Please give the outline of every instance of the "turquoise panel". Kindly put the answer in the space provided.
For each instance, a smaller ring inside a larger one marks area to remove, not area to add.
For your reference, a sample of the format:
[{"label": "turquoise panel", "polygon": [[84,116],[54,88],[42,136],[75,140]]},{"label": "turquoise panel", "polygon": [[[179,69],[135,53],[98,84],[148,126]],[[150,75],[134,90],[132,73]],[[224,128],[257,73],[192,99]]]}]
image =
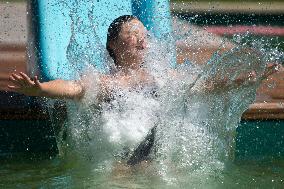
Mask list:
[{"label": "turquoise panel", "polygon": [[[156,1],[150,0],[99,0],[95,1],[85,0],[78,1],[74,0],[68,1],[50,0],[46,1],[36,0],[31,0],[30,5],[33,15],[31,21],[32,25],[39,27],[33,35],[37,37],[36,42],[36,47],[31,46],[30,48],[36,48],[39,53],[38,57],[39,60],[38,65],[41,77],[44,80],[50,80],[59,78],[64,79],[73,79],[77,77],[75,74],[78,68],[80,70],[80,63],[77,63],[76,67],[72,66],[68,61],[66,52],[72,35],[72,28],[76,33],[76,40],[83,49],[87,46],[86,43],[89,43],[90,39],[96,40],[101,42],[102,46],[105,46],[106,40],[107,29],[112,21],[121,15],[132,14],[137,15],[144,23],[158,38],[170,32],[170,17],[169,4],[168,0],[160,0]],[[99,70],[103,71],[104,67],[99,53],[92,53],[91,59],[93,60]],[[80,56],[76,58],[80,60]]]},{"label": "turquoise panel", "polygon": [[42,1],[40,0],[35,3],[38,3],[38,20],[38,27],[40,28],[38,36],[39,47],[40,51],[40,63],[39,61],[41,77],[45,80],[55,79],[57,78],[68,79],[74,71],[67,61],[66,56],[66,52],[70,37],[70,29],[66,31],[66,26],[70,26],[70,21],[68,9],[65,9],[60,6],[56,6],[56,1],[54,0]]},{"label": "turquoise panel", "polygon": [[[39,28],[37,36],[38,46],[40,53],[38,62],[41,76],[45,80],[50,80],[59,78],[66,79],[74,79],[75,75],[74,74],[77,68],[75,68],[68,62],[66,54],[67,48],[70,41],[71,33],[71,15],[73,14],[82,21],[84,25],[88,26],[92,25],[96,26],[95,31],[102,43],[105,44],[106,40],[106,32],[108,27],[112,20],[120,15],[127,14],[131,14],[131,2],[126,0],[114,1],[103,0],[97,1],[86,1],[88,0],[77,2],[75,0],[63,3],[63,1],[53,0],[43,1],[40,0],[36,1],[31,1],[31,9],[38,9],[34,13],[37,18],[32,24],[36,24]],[[89,22],[94,20],[98,23],[91,23]],[[81,40],[84,40],[83,35]],[[93,7],[95,10],[91,11]],[[94,19],[90,19],[90,13],[91,17]]]},{"label": "turquoise panel", "polygon": [[155,36],[155,37],[160,38],[165,37],[169,34],[171,33],[171,21],[170,8],[170,4],[168,0],[133,0],[132,3],[132,8],[133,14],[137,16],[144,24],[147,28],[149,30],[153,32]]}]

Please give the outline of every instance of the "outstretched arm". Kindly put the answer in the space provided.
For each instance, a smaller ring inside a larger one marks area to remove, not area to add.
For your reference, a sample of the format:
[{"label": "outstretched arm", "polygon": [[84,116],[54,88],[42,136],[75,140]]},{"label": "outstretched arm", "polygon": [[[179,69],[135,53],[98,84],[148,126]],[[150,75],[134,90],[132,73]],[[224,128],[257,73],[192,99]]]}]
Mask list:
[{"label": "outstretched arm", "polygon": [[8,85],[8,88],[15,92],[16,92],[29,96],[36,96],[53,98],[66,99],[74,99],[74,100],[82,98],[84,94],[84,88],[81,83],[75,81],[55,80],[41,83],[36,76],[34,79],[32,79],[24,73],[20,72],[19,74],[12,74],[10,77],[11,82],[12,80],[13,85]]},{"label": "outstretched arm", "polygon": [[283,67],[281,65],[277,64],[269,64],[266,68],[262,75],[257,75],[255,71],[253,70],[248,73],[241,74],[239,77],[234,80],[230,82],[228,78],[217,78],[219,77],[210,78],[210,79],[206,81],[206,85],[205,87],[208,91],[217,90],[223,90],[235,88],[240,86],[244,84],[244,83],[249,84],[251,83],[252,84],[258,81],[261,81],[268,78],[271,75],[279,71],[283,71]]}]

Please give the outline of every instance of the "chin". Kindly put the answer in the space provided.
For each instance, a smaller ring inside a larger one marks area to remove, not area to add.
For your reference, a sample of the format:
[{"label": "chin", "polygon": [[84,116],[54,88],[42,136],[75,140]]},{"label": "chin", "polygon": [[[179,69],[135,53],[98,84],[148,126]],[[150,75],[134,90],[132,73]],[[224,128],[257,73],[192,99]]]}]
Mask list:
[{"label": "chin", "polygon": [[140,54],[137,56],[135,56],[135,59],[141,61],[143,61],[145,56],[144,56]]}]

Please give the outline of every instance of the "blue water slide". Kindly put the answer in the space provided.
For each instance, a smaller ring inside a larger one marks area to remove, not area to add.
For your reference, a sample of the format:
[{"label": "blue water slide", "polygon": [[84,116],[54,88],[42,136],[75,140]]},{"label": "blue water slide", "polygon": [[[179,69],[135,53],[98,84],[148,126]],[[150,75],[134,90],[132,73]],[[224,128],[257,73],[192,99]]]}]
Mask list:
[{"label": "blue water slide", "polygon": [[[29,66],[30,75],[40,75],[41,79],[45,81],[51,80],[59,78],[64,79],[72,79],[76,78],[76,71],[79,67],[74,67],[67,58],[67,50],[72,34],[72,27],[78,23],[78,18],[83,23],[90,26],[91,23],[95,28],[95,34],[86,33],[82,32],[79,42],[83,42],[86,35],[95,35],[94,40],[98,39],[104,47],[106,43],[107,30],[111,22],[116,18],[122,15],[128,14],[132,14],[138,17],[144,24],[157,38],[161,38],[167,35],[171,32],[171,25],[169,5],[169,0],[98,0],[94,1],[88,0],[73,0],[69,1],[57,0],[31,0],[29,4],[31,13],[30,20],[32,30],[29,41],[34,41],[30,47],[29,52],[35,51],[33,61],[31,59]],[[98,69],[104,71],[103,61],[99,61],[101,57],[93,57],[94,60],[99,60],[95,62]],[[77,20],[73,19],[75,14]]]}]

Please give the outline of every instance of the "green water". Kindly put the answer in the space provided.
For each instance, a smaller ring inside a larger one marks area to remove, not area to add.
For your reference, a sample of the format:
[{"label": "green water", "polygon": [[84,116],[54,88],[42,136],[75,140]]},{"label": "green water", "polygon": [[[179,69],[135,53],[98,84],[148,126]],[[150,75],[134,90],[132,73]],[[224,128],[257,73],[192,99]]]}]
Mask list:
[{"label": "green water", "polygon": [[283,160],[261,162],[257,161],[243,161],[232,163],[226,166],[223,171],[217,172],[214,174],[206,174],[199,170],[179,172],[174,175],[176,181],[170,182],[162,178],[151,163],[147,163],[134,167],[129,167],[116,163],[110,171],[103,168],[94,167],[91,162],[81,161],[74,157],[70,156],[69,158],[62,158],[58,157],[53,159],[41,160],[32,160],[28,158],[18,158],[2,160],[0,167],[0,188],[19,188],[23,189],[28,188],[92,188],[112,189],[119,188],[149,188],[153,188],[157,189],[161,188],[265,188],[283,188],[284,176],[284,171]]}]

